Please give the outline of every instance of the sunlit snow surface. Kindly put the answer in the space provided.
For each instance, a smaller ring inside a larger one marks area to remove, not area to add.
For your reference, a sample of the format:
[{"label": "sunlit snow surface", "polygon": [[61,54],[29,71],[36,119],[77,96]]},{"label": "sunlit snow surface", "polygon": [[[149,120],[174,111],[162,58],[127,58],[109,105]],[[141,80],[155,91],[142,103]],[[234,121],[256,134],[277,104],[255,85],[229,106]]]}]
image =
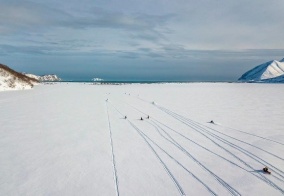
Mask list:
[{"label": "sunlit snow surface", "polygon": [[[284,85],[274,84],[230,84],[214,83],[170,84],[94,85],[79,83],[67,84],[62,83],[54,85],[41,85],[32,90],[26,91],[0,92],[0,195],[141,195],[267,195],[284,195],[284,190],[284,89]],[[260,170],[267,165],[272,174],[265,174]],[[212,119],[216,124],[208,123]]]}]

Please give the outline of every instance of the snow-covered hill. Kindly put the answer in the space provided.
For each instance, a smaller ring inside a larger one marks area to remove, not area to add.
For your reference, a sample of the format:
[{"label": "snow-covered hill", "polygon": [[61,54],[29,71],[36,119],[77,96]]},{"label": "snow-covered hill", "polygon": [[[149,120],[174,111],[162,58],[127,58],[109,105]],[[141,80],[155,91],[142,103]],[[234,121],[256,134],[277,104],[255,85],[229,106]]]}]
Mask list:
[{"label": "snow-covered hill", "polygon": [[24,75],[13,70],[7,66],[2,64],[0,64],[0,91],[9,90],[16,90],[31,89],[34,85],[38,84],[38,80],[31,78],[28,77]]},{"label": "snow-covered hill", "polygon": [[284,83],[284,75],[282,75],[274,78],[263,80],[260,82],[271,83]]},{"label": "snow-covered hill", "polygon": [[[239,78],[239,81],[248,82],[283,82],[284,70],[284,59],[280,60],[282,61],[273,60],[257,66],[244,74]],[[282,76],[282,80],[281,78]]]},{"label": "snow-covered hill", "polygon": [[46,75],[40,76],[39,80],[42,81],[61,81],[61,80],[57,75],[53,74],[49,75]]},{"label": "snow-covered hill", "polygon": [[25,73],[24,73],[25,75],[31,78],[37,79],[38,80],[42,82],[46,82],[57,81],[61,81],[61,77],[60,79],[57,75],[53,74],[38,76],[33,74]]}]

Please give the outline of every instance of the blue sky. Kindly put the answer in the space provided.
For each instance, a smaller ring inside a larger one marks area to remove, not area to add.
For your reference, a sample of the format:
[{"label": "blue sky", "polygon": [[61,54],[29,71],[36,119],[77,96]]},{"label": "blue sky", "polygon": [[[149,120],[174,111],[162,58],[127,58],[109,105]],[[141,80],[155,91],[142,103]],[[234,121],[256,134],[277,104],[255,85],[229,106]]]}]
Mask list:
[{"label": "blue sky", "polygon": [[54,73],[66,79],[85,79],[97,77],[106,79],[123,80],[178,80],[201,81],[222,81],[235,80],[246,71],[261,63],[274,59],[279,60],[284,57],[284,0],[259,0],[255,1],[239,0],[175,0],[145,0],[141,1],[135,0],[47,0],[0,0],[0,62],[20,71],[30,72],[36,74]]}]

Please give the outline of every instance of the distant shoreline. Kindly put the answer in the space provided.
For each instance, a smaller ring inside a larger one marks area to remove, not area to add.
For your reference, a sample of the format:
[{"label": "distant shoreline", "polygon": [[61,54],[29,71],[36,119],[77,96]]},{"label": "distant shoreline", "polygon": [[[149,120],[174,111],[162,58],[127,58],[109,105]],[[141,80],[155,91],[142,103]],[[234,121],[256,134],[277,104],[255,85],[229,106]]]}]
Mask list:
[{"label": "distant shoreline", "polygon": [[[51,82],[68,83],[88,83],[105,84],[111,83],[130,84],[153,84],[170,83],[239,83],[241,82],[225,81],[70,81],[67,80],[63,81],[49,81]],[[47,83],[46,81],[45,83]]]},{"label": "distant shoreline", "polygon": [[244,84],[244,83],[251,84],[284,84],[284,83],[279,82],[279,83],[268,82],[258,81],[248,81],[244,82],[238,81],[46,81],[40,83],[85,83],[97,85],[117,84],[182,84],[201,83],[225,83]]}]

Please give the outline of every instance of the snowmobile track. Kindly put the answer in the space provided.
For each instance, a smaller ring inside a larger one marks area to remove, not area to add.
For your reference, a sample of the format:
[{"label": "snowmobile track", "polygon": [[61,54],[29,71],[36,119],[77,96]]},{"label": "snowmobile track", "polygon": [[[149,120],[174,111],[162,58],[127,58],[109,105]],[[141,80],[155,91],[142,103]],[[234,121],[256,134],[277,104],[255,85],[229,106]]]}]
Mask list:
[{"label": "snowmobile track", "polygon": [[209,188],[211,187],[209,187],[195,175],[191,172],[183,165],[177,160],[173,157],[167,152],[162,148],[148,136],[143,132],[141,131],[144,136],[149,140],[157,147],[162,151],[169,157],[173,160],[180,166],[185,170],[194,178],[199,182],[213,195],[218,195],[211,189]]},{"label": "snowmobile track", "polygon": [[[185,194],[182,188],[172,173],[168,168],[166,165],[155,150],[150,144],[147,140],[142,134],[140,130],[129,120],[127,120],[132,127],[133,127],[146,143],[149,148],[150,148],[157,158],[162,165],[164,169],[170,177],[172,181],[173,181],[179,192],[181,196],[185,195]],[[113,106],[118,113],[123,116],[123,115],[112,103],[111,106]]]},{"label": "snowmobile track", "polygon": [[107,111],[108,123],[109,127],[110,141],[111,150],[112,158],[113,169],[114,179],[115,185],[116,195],[119,196],[118,178],[117,173],[115,158],[113,145],[112,132],[110,121],[108,107],[107,102],[106,104]]},{"label": "snowmobile track", "polygon": [[[263,176],[262,175],[260,176],[256,174],[250,172],[250,174],[265,182],[266,183],[267,183],[273,187],[279,190],[278,188],[282,189],[276,185],[271,181],[267,179]],[[237,158],[239,160],[251,169],[253,169],[252,167],[241,159],[237,157],[234,158]],[[230,162],[234,165],[240,168],[241,169],[245,170],[245,171],[249,172],[249,171],[238,165],[228,160]],[[169,136],[173,141],[173,139],[169,134]],[[167,134],[165,131],[161,128],[163,131],[164,132]],[[281,181],[283,180],[276,178]],[[229,152],[230,154],[232,153],[230,152]],[[158,129],[157,131],[159,132]],[[163,135],[162,137],[164,137]],[[226,158],[225,160],[227,160]]]},{"label": "snowmobile track", "polygon": [[[184,153],[192,160],[196,163],[203,169],[207,172],[213,177],[215,178],[218,183],[219,183],[230,192],[231,195],[242,195],[239,192],[232,187],[226,182],[210,170],[198,160],[178,143],[172,138],[170,138],[174,141],[172,141],[165,137],[161,134],[159,134],[169,142],[175,146]],[[154,126],[156,130],[160,133],[158,129]]]},{"label": "snowmobile track", "polygon": [[139,129],[130,121],[128,119],[128,121],[130,124],[144,140],[149,147],[152,151],[163,166],[163,167],[166,171],[167,173],[170,177],[176,186],[180,194],[181,195],[185,195],[185,194],[182,188],[174,176],[163,161],[158,154],[154,149],[143,135]]},{"label": "snowmobile track", "polygon": [[218,125],[228,129],[242,133],[256,137],[269,141],[279,144],[284,146],[284,144],[282,143],[268,138],[254,134],[249,133],[244,131],[232,128],[221,125]]},{"label": "snowmobile track", "polygon": [[[212,137],[236,149],[245,154],[256,161],[260,163],[266,165],[264,164],[268,165],[283,174],[279,174],[278,172],[274,171],[275,172],[283,178],[284,178],[284,176],[282,176],[284,173],[283,171],[277,168],[271,164],[254,154],[231,142],[207,130],[205,130],[207,129],[201,126],[203,125],[195,124],[195,123],[188,120],[186,118],[174,113],[175,114],[171,114],[169,111],[168,114],[175,118],[179,121],[188,126],[191,128],[204,136],[209,139],[211,140],[213,140],[207,137],[209,136],[204,134],[206,133],[208,134]],[[163,111],[166,112],[167,114],[167,111]],[[258,159],[260,160],[257,160]],[[261,162],[262,161],[264,162]]]},{"label": "snowmobile track", "polygon": [[237,167],[246,171],[248,171],[248,170],[226,158],[218,154],[203,146],[194,141],[180,133],[176,131],[164,124],[160,122],[153,118],[152,119],[156,120],[154,121],[152,120],[153,123],[161,130],[170,138],[173,140],[169,133],[155,122],[156,121],[162,125],[166,127],[172,131],[176,133],[187,140],[201,148],[207,151],[208,152],[209,152],[220,158]]},{"label": "snowmobile track", "polygon": [[[210,135],[219,141],[220,141],[238,150],[256,161],[262,164],[261,161],[257,160],[258,159],[251,157],[254,156],[263,161],[267,163],[267,165],[269,165],[275,169],[274,173],[276,173],[283,178],[283,176],[279,173],[280,172],[283,173],[283,171],[279,170],[279,169],[260,158],[248,151],[214,134],[206,130],[201,130],[205,128],[199,126],[199,130],[198,127],[198,125],[194,125],[190,124],[189,123],[184,121],[182,118],[186,118],[166,110],[162,110],[164,109],[160,107],[160,109],[174,118],[201,134],[211,141],[219,147],[224,150],[243,163],[250,168],[254,170],[254,168],[252,167],[244,161],[235,155],[227,149],[214,141],[214,140],[210,138],[206,135],[203,132],[203,131]],[[283,194],[284,194],[284,190],[278,186],[273,182],[260,173],[258,174],[260,175],[262,180],[274,188],[278,190]],[[283,181],[283,180],[275,176],[272,176],[275,178],[281,181]],[[280,171],[278,172],[277,172],[275,170],[276,170]],[[251,154],[252,156],[248,155]]]}]

